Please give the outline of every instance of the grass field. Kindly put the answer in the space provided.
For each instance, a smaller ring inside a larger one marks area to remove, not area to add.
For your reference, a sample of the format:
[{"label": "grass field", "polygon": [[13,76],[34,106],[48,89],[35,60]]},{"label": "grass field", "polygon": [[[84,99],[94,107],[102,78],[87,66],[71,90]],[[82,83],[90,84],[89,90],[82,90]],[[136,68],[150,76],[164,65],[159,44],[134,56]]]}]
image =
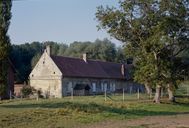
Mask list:
[{"label": "grass field", "polygon": [[152,102],[136,101],[138,100],[132,101],[125,101],[117,100],[123,98],[120,96],[116,96],[112,99],[108,98],[105,103],[103,96],[85,96],[81,97],[74,97],[73,101],[70,97],[59,99],[40,99],[39,101],[33,100],[14,100],[0,101],[0,128],[64,128],[83,127],[87,125],[91,125],[97,122],[101,122],[109,120],[114,121],[126,121],[131,119],[135,119],[148,116],[167,116],[172,115],[185,114],[189,113],[189,99],[181,100],[180,99],[180,103],[173,103],[175,104],[170,103],[154,104]]}]

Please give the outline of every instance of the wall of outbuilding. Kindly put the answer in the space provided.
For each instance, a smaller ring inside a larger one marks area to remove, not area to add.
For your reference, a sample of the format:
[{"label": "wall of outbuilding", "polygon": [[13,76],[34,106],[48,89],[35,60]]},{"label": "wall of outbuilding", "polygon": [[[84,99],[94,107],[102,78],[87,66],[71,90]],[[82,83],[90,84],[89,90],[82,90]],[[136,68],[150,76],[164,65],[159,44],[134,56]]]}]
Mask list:
[{"label": "wall of outbuilding", "polygon": [[62,96],[62,82],[61,78],[57,78],[59,77],[55,78],[48,78],[50,79],[46,78],[40,79],[41,78],[35,79],[31,79],[30,81],[30,85],[37,90],[40,90],[41,91],[43,96],[48,98],[49,97],[56,97],[61,98]]},{"label": "wall of outbuilding", "polygon": [[56,65],[51,58],[47,53],[48,52],[44,52],[40,59],[30,74],[30,86],[36,89],[41,91],[43,96],[46,97],[62,97],[62,74]]},{"label": "wall of outbuilding", "polygon": [[[63,96],[66,96],[71,94],[72,89],[73,87],[73,90],[77,83],[78,84],[84,84],[89,85],[91,89],[90,88],[90,93],[91,95],[96,94],[104,94],[105,90],[105,85],[106,87],[106,92],[109,93],[117,93],[122,92],[122,91],[124,87],[125,92],[130,93],[137,92],[138,88],[140,91],[140,92],[144,92],[145,90],[144,86],[139,84],[132,81],[121,80],[117,79],[104,79],[86,78],[73,78],[65,77],[67,78],[63,78],[62,84],[62,88]],[[93,86],[91,85],[94,83],[96,83],[96,91],[93,90]]]}]

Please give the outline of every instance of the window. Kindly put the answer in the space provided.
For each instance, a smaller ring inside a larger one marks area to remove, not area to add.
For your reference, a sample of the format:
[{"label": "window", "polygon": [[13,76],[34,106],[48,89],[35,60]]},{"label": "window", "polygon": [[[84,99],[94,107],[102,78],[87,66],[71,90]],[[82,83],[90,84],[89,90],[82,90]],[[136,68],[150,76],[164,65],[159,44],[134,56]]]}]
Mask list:
[{"label": "window", "polygon": [[110,84],[107,84],[107,90],[110,91]]},{"label": "window", "polygon": [[103,82],[101,84],[101,91],[104,91]]},{"label": "window", "polygon": [[115,83],[113,83],[113,85],[112,89],[113,87],[112,91],[115,91],[116,90]]},{"label": "window", "polygon": [[92,83],[92,91],[95,92],[96,92],[96,83]]},{"label": "window", "polygon": [[104,91],[107,91],[107,83],[104,83]]},{"label": "window", "polygon": [[67,92],[71,92],[72,90],[72,82],[67,82],[66,86],[66,90]]},{"label": "window", "polygon": [[114,84],[110,83],[110,91],[114,90],[113,89],[113,85]]},{"label": "window", "polygon": [[114,92],[115,90],[115,83],[110,83],[110,91]]}]

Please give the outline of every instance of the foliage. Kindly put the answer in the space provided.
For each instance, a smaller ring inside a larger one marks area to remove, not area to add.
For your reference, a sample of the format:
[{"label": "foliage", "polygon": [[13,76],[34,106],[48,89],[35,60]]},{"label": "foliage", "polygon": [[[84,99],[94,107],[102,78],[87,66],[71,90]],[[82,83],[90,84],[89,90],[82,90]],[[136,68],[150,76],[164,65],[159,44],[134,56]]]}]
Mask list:
[{"label": "foliage", "polygon": [[8,70],[4,70],[7,69],[7,61],[5,60],[1,60],[0,63],[0,69],[1,67],[0,72],[0,98],[6,95],[7,85],[7,78]]},{"label": "foliage", "polygon": [[9,64],[8,62],[10,46],[10,40],[8,35],[7,34],[10,22],[11,16],[11,11],[12,1],[10,0],[6,0],[8,1],[0,1],[0,98],[4,96],[5,96],[7,88],[7,84],[8,68]]},{"label": "foliage", "polygon": [[33,95],[33,88],[29,86],[24,86],[21,90],[21,92],[24,98],[25,97],[29,97],[32,93]]},{"label": "foliage", "polygon": [[89,56],[87,56],[91,59],[97,59],[107,61],[115,61],[116,55],[117,50],[114,44],[108,40],[107,39],[101,40],[98,39],[94,42],[74,42],[70,44],[69,48],[65,51],[65,55],[67,56],[76,57],[80,57],[80,59],[83,53],[88,53]]},{"label": "foliage", "polygon": [[12,4],[11,0],[6,0],[8,1],[0,1],[0,60],[2,60],[8,57],[9,54],[10,42],[9,36],[7,34],[10,22],[11,16],[11,8]]},{"label": "foliage", "polygon": [[183,85],[179,86],[180,87],[176,90],[175,94],[178,95],[182,96],[180,95],[186,95],[184,96],[188,95],[189,97],[189,88],[188,84],[189,86],[189,81],[185,81],[181,83]]},{"label": "foliage", "polygon": [[151,87],[161,87],[164,85],[171,84],[172,86],[177,84],[182,77],[182,71],[187,69],[181,68],[178,64],[182,64],[181,60],[179,63],[177,58],[183,51],[189,47],[188,40],[189,42],[189,37],[188,32],[189,28],[188,24],[189,6],[189,2],[185,0],[167,1],[160,1],[154,0],[146,1],[140,0],[136,1],[130,0],[120,1],[120,7],[119,9],[108,7],[104,8],[103,6],[98,7],[96,17],[99,22],[99,28],[107,30],[108,33],[115,38],[125,43],[125,47],[127,54],[128,54],[135,59],[136,69],[135,76],[135,80],[143,84],[150,83]]},{"label": "foliage", "polygon": [[31,65],[32,69],[34,68],[36,64],[39,60],[41,56],[41,53],[37,53],[36,56],[35,54],[31,61]]}]

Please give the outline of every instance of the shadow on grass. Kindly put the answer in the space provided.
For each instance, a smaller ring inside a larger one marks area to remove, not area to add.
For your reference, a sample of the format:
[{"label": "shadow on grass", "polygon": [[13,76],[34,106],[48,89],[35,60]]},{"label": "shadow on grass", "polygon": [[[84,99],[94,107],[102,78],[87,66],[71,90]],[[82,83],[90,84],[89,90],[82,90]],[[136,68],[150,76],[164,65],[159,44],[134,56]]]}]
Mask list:
[{"label": "shadow on grass", "polygon": [[[85,104],[81,103],[73,102],[67,102],[51,103],[47,102],[49,103],[44,103],[26,104],[8,105],[0,105],[0,108],[35,108],[64,108],[69,109],[74,111],[74,110],[79,112],[94,113],[108,112],[108,113],[124,115],[142,116],[147,116],[164,115],[170,115],[185,114],[189,114],[189,112],[178,112],[160,111],[155,111],[135,109],[117,108],[115,107],[102,105],[94,103]],[[189,104],[183,104],[184,106],[187,105],[189,106]]]},{"label": "shadow on grass", "polygon": [[178,101],[173,102],[167,101],[169,102],[165,101],[160,103],[164,104],[168,104],[177,105],[184,107],[189,107],[189,102],[187,101],[188,102]]}]

